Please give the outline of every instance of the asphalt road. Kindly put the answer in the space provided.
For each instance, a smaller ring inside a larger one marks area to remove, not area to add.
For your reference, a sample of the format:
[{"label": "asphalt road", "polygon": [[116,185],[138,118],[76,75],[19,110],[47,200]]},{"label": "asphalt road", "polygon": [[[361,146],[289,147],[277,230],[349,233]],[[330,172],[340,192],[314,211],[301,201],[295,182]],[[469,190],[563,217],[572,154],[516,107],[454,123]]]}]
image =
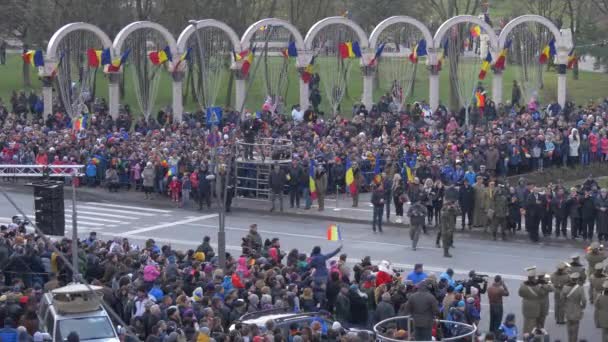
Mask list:
[{"label": "asphalt road", "polygon": [[[434,246],[436,230],[431,230],[429,235],[422,235],[418,251],[411,251],[407,228],[385,227],[382,234],[371,232],[371,224],[339,224],[343,237],[344,252],[348,254],[349,262],[354,263],[369,254],[375,262],[386,259],[409,272],[415,263],[423,263],[426,270],[438,275],[448,267],[455,269],[457,279],[464,279],[470,270],[491,275],[502,274],[511,293],[505,303],[505,313],[515,312],[520,331],[523,325],[521,314],[521,301],[516,292],[525,274],[524,268],[536,265],[539,271],[552,272],[560,261],[567,260],[572,254],[581,254],[585,252],[578,247],[526,243],[511,241],[507,242],[478,239],[473,236],[455,235],[455,248],[451,259],[444,258],[441,250]],[[212,241],[216,240],[218,225],[217,213],[192,211],[176,208],[167,200],[167,208],[122,202],[118,196],[116,202],[81,202],[77,203],[79,234],[83,237],[94,230],[103,238],[126,237],[138,244],[152,237],[159,243],[168,244],[181,249],[195,248],[205,235],[212,236]],[[259,231],[263,238],[279,237],[284,251],[296,248],[309,253],[313,246],[319,245],[325,253],[337,247],[340,243],[326,240],[326,230],[331,221],[302,217],[285,217],[265,214],[239,213],[238,209],[226,218],[227,251],[239,255],[241,238],[247,233],[250,224],[257,223]],[[593,322],[593,305],[588,305],[580,329],[581,337],[593,341],[601,341],[601,334]],[[9,195],[28,216],[33,216],[33,195],[14,192]],[[16,211],[5,198],[0,197],[0,224],[7,224]],[[546,327],[553,338],[566,339],[566,327],[556,325],[551,310]],[[487,330],[489,322],[489,309],[487,304],[482,307],[481,330]],[[71,226],[71,202],[66,201],[66,225]],[[71,227],[66,230],[66,235],[71,236]],[[485,295],[481,303],[487,303]]]}]

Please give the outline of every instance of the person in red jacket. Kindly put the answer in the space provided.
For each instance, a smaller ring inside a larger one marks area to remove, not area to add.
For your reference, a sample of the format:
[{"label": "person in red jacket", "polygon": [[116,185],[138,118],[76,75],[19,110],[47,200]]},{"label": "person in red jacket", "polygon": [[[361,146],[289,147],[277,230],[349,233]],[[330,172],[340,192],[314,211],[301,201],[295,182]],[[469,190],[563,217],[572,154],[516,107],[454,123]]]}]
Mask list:
[{"label": "person in red jacket", "polygon": [[378,266],[378,270],[379,270],[376,275],[376,287],[378,287],[383,284],[391,284],[392,282],[392,278],[394,273],[389,262],[385,260],[382,260]]},{"label": "person in red jacket", "polygon": [[179,202],[181,186],[179,179],[175,176],[174,175],[169,185],[169,189],[171,197],[174,202]]}]

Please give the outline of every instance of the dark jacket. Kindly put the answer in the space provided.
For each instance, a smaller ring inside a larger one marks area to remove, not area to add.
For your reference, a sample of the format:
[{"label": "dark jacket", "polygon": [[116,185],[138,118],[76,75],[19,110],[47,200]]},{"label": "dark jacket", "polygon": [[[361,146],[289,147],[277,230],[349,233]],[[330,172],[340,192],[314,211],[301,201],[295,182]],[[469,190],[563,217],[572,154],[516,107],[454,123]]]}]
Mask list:
[{"label": "dark jacket", "polygon": [[438,301],[429,291],[425,286],[420,286],[417,292],[414,293],[410,296],[405,309],[407,314],[411,315],[414,320],[414,327],[429,328],[433,327],[434,320],[439,314]]},{"label": "dark jacket", "polygon": [[382,321],[386,319],[391,318],[395,316],[395,310],[392,304],[386,301],[382,301],[377,305],[375,313],[375,321],[378,322]]},{"label": "dark jacket", "polygon": [[474,200],[475,196],[474,189],[473,187],[469,185],[470,186],[461,186],[459,192],[459,204],[462,210],[472,209],[474,206]]},{"label": "dark jacket", "polygon": [[304,173],[302,167],[298,165],[294,167],[293,166],[288,170],[289,178],[287,182],[290,188],[297,189],[301,180],[302,177],[303,179]]},{"label": "dark jacket", "polygon": [[595,204],[595,200],[593,196],[588,196],[590,197],[584,197],[582,200],[581,207],[580,212],[581,210],[581,215],[584,220],[588,220],[592,221],[595,219],[596,213]]},{"label": "dark jacket", "polygon": [[269,185],[272,190],[273,193],[278,194],[283,192],[286,180],[286,176],[283,170],[279,169],[278,171],[274,170],[270,173],[269,178]]},{"label": "dark jacket", "polygon": [[372,194],[371,201],[375,208],[376,207],[383,207],[384,205],[385,191],[380,189],[376,189]]}]

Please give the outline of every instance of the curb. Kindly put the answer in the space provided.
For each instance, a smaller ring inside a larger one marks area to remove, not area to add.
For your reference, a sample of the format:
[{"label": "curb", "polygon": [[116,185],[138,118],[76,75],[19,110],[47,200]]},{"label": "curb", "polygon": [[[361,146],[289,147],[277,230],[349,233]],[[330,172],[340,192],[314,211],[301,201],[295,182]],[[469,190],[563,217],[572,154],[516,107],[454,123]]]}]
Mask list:
[{"label": "curb", "polygon": [[[267,215],[275,217],[308,218],[327,221],[331,221],[339,223],[366,224],[371,224],[371,220],[367,219],[340,217],[333,217],[320,214],[317,210],[313,209],[303,212],[294,212],[290,211],[276,212],[270,212],[267,208],[262,209],[235,205],[234,207],[243,212]],[[115,202],[121,199],[116,197],[116,193],[110,193],[102,190],[102,188],[91,188],[81,187],[77,189],[77,200],[86,202],[90,201],[95,202]],[[133,198],[125,198],[129,203],[134,204],[145,205],[161,209],[176,209],[172,202],[161,201],[157,199],[150,200],[146,200],[142,197],[136,196],[132,196]],[[540,245],[576,247],[584,248],[586,245],[583,241],[567,239],[557,239],[552,237],[542,239]],[[491,241],[492,239],[489,233],[485,233],[477,230],[473,231],[469,231],[456,228],[454,233],[460,236],[475,238],[480,240]],[[31,189],[20,183],[6,183],[0,186],[7,191],[33,195]],[[529,240],[524,232],[509,237],[504,243],[515,242],[525,242],[535,246]],[[384,222],[383,225],[387,227],[405,229],[409,228],[409,224],[398,224],[394,222]],[[72,188],[67,186],[64,190],[65,199],[70,199],[72,195]],[[430,228],[430,234],[436,233],[436,227]]]}]

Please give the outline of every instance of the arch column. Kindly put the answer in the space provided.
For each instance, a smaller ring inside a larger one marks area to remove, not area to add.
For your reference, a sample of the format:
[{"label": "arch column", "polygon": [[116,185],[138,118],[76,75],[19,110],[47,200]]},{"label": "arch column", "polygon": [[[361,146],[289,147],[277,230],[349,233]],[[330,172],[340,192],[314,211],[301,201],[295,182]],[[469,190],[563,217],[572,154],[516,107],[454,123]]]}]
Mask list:
[{"label": "arch column", "polygon": [[118,118],[119,113],[120,91],[119,85],[121,73],[119,72],[108,72],[108,84],[109,88],[108,95],[108,99],[109,113],[113,119]]},{"label": "arch column", "polygon": [[246,98],[247,88],[248,76],[243,75],[238,64],[234,63],[231,68],[231,72],[234,74],[235,86],[235,109],[243,114]]},{"label": "arch column", "polygon": [[363,91],[361,101],[367,109],[371,109],[373,105],[374,78],[377,71],[377,64],[370,65],[364,61],[370,61],[373,57],[373,54],[365,53],[363,57],[362,55],[361,69],[363,80]]},{"label": "arch column", "polygon": [[440,70],[438,65],[437,54],[438,49],[434,47],[428,48],[427,49],[429,65],[429,105],[432,111],[435,111],[439,106],[440,91],[439,88],[439,74]]},{"label": "arch column", "polygon": [[299,102],[301,110],[307,110],[310,106],[310,97],[309,84],[303,81],[301,76],[305,68],[309,65],[314,55],[310,52],[305,52],[299,51],[297,59],[297,67],[299,74]]},{"label": "arch column", "polygon": [[182,83],[185,73],[186,72],[177,70],[171,73],[172,79],[172,102],[173,116],[173,120],[177,122],[181,122],[183,117],[183,87]]},{"label": "arch column", "polygon": [[52,90],[53,76],[42,76],[42,83],[43,111],[43,116],[45,119],[52,115],[53,107],[53,95]]},{"label": "arch column", "polygon": [[502,102],[503,96],[503,72],[504,71],[495,69],[493,73],[492,90],[492,101],[497,105]]},{"label": "arch column", "polygon": [[567,67],[567,62],[569,50],[568,47],[562,46],[556,47],[557,51],[556,62],[558,71],[557,78],[557,101],[562,108],[564,108],[566,103],[567,95],[567,73],[566,75]]}]

